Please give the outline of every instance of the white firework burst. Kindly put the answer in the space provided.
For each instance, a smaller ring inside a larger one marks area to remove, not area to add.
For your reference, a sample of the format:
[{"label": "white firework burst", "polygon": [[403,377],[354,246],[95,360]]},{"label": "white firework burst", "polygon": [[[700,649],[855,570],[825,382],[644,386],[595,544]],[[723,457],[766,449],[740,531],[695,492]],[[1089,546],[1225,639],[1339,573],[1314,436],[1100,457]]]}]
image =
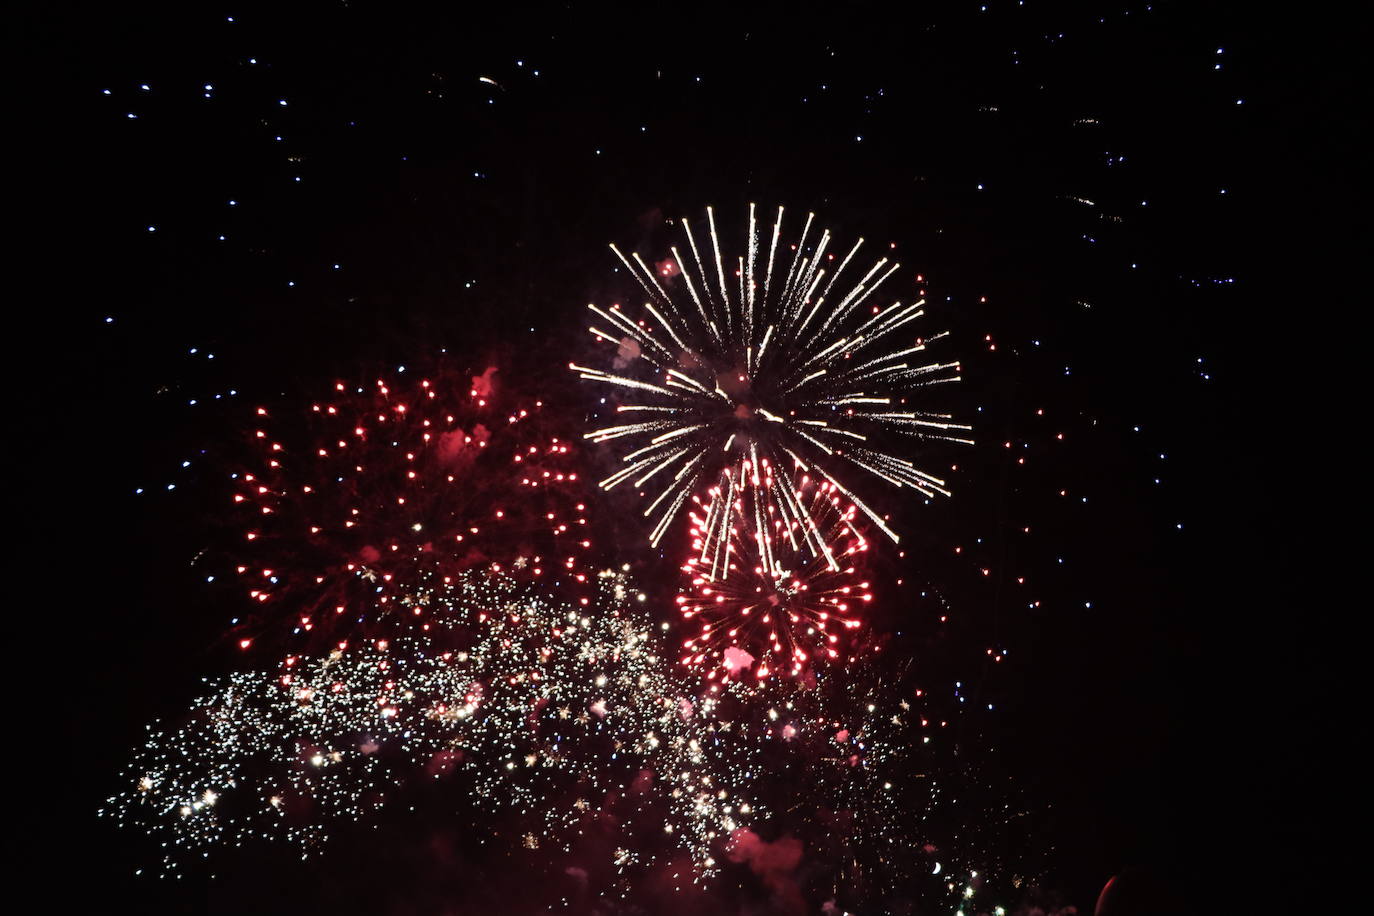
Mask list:
[{"label": "white firework burst", "polygon": [[[920,388],[958,380],[959,362],[926,362],[926,347],[946,333],[918,336],[910,326],[924,315],[924,301],[879,300],[879,287],[901,267],[882,256],[865,272],[845,274],[864,244],[861,238],[836,262],[829,230],[813,235],[814,214],[808,214],[797,242],[779,250],[784,210],[779,206],[770,235],[761,241],[754,205],[750,204],[746,254],[724,260],[712,208],[706,210],[710,249],[702,250],[687,218],[681,221],[691,262],[672,246],[671,259],[652,270],[636,252],[627,257],[614,245],[610,246],[647,294],[642,317],[632,317],[619,307],[588,306],[598,320],[590,333],[618,348],[611,371],[572,364],[582,378],[622,388],[627,398],[615,408],[626,420],[585,434],[598,443],[622,438],[634,447],[622,457],[623,467],[600,483],[606,490],[625,483],[656,489],[644,514],[655,517],[649,541],[657,545],[691,495],[737,461],[812,474],[828,482],[894,541],[898,539],[879,512],[855,494],[847,482],[856,471],[898,488],[912,488],[927,496],[948,495],[945,481],[918,467],[909,453],[919,439],[969,442],[949,414],[919,409],[907,403]],[[816,522],[788,486],[778,485],[765,494],[774,516],[803,532],[816,530]]]}]

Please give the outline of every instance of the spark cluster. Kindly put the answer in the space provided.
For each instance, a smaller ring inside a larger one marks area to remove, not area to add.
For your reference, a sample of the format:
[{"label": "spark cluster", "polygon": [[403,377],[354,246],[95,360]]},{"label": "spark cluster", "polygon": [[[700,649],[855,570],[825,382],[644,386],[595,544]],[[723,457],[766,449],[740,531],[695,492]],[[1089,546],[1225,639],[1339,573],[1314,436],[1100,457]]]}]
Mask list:
[{"label": "spark cluster", "polygon": [[295,844],[305,856],[342,823],[361,820],[423,779],[459,779],[473,824],[496,823],[521,845],[571,844],[575,833],[614,821],[621,839],[611,863],[620,868],[649,861],[668,839],[670,853],[687,850],[701,876],[716,868],[712,848],[756,814],[748,799],[737,792],[759,774],[748,762],[749,747],[722,740],[716,725],[672,676],[671,658],[663,653],[661,629],[652,623],[623,571],[596,574],[594,603],[555,598],[545,586],[488,569],[469,571],[437,590],[431,627],[396,639],[368,641],[319,656],[288,656],[276,670],[243,672],[216,683],[175,726],[153,727],[125,774],[125,788],[102,811],[122,825],[136,825],[162,843],[164,873],[176,873],[187,857],[265,837]]},{"label": "spark cluster", "polygon": [[[693,553],[683,568],[690,585],[675,599],[685,619],[699,623],[699,632],[684,641],[684,664],[710,667],[707,678],[731,677],[746,669],[760,680],[775,672],[797,677],[816,657],[838,659],[843,634],[862,625],[857,613],[872,597],[868,582],[860,579],[859,565],[870,544],[856,526],[857,507],[843,499],[834,484],[799,473],[794,479],[776,473],[766,459],[756,468],[747,459],[726,471],[704,500],[693,496],[694,510],[690,512]],[[803,510],[802,517],[779,517],[777,493]]]},{"label": "spark cluster", "polygon": [[[930,496],[948,493],[944,480],[918,467],[909,454],[922,439],[966,441],[949,415],[907,403],[920,389],[958,380],[959,362],[924,362],[927,345],[945,335],[918,336],[911,327],[924,313],[924,299],[905,302],[878,296],[881,286],[901,267],[884,255],[863,273],[845,274],[864,243],[862,238],[836,262],[829,230],[813,234],[814,213],[808,215],[796,242],[782,245],[783,207],[765,238],[751,203],[744,254],[725,258],[711,207],[707,209],[707,244],[700,245],[688,219],[681,220],[690,260],[671,246],[671,257],[651,269],[637,252],[627,258],[614,244],[612,249],[646,294],[641,318],[619,307],[588,306],[597,319],[590,332],[615,350],[610,369],[571,365],[582,378],[605,384],[623,396],[614,409],[623,421],[585,434],[596,443],[622,439],[632,444],[618,471],[600,482],[607,489],[626,483],[654,490],[644,515],[655,516],[650,541],[657,545],[694,492],[713,483],[724,467],[739,460],[810,474],[830,484],[894,541],[898,538],[883,515],[851,490],[853,472]],[[817,527],[805,508],[782,487],[765,493],[775,517],[805,529]],[[706,529],[707,546],[720,533]]]},{"label": "spark cluster", "polygon": [[808,677],[764,681],[736,680],[715,685],[712,708],[721,719],[751,723],[743,730],[771,778],[755,786],[756,798],[772,812],[767,827],[774,833],[803,839],[816,885],[812,892],[861,911],[894,906],[894,900],[948,900],[950,911],[975,905],[975,912],[992,912],[991,900],[1010,900],[1035,866],[1012,838],[1027,813],[1007,784],[983,772],[981,756],[987,745],[954,695],[917,686],[915,663],[880,659],[880,646],[849,666],[808,670]]},{"label": "spark cluster", "polygon": [[401,373],[360,386],[336,382],[329,396],[302,410],[298,406],[258,407],[247,438],[248,453],[231,476],[232,574],[246,592],[255,612],[234,631],[244,649],[263,634],[288,630],[304,637],[307,649],[345,644],[351,636],[375,636],[424,619],[429,609],[420,581],[492,562],[508,564],[520,555],[528,559],[530,575],[566,574],[586,581],[580,565],[591,545],[571,443],[539,424],[544,402],[501,397],[490,371],[470,379],[450,371],[426,378]]}]

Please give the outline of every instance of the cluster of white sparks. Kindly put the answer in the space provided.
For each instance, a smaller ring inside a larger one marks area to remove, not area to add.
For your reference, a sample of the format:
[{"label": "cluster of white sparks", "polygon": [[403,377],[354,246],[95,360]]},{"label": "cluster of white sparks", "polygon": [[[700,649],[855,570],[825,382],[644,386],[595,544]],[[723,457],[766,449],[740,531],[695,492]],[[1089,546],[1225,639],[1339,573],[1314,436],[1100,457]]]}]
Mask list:
[{"label": "cluster of white sparks", "polygon": [[[654,517],[650,541],[657,545],[691,496],[737,460],[806,472],[830,484],[894,542],[898,537],[880,513],[857,496],[845,482],[853,470],[925,495],[948,494],[945,481],[916,466],[907,453],[915,439],[967,441],[949,415],[908,406],[908,396],[920,388],[958,380],[959,362],[926,362],[924,350],[943,334],[918,337],[910,326],[924,315],[924,299],[887,301],[878,290],[901,266],[881,256],[864,272],[845,273],[860,253],[862,238],[837,260],[829,230],[813,233],[814,214],[808,214],[796,243],[781,245],[784,209],[780,207],[766,237],[751,203],[745,254],[724,258],[712,209],[707,208],[707,237],[700,246],[688,219],[681,220],[689,258],[671,246],[671,257],[655,268],[610,246],[647,295],[641,318],[633,318],[618,306],[588,306],[597,319],[590,333],[618,348],[611,370],[572,365],[582,378],[614,386],[627,396],[615,409],[626,420],[586,434],[596,442],[623,439],[633,444],[618,471],[600,482],[606,490],[624,483],[655,489],[644,515]],[[785,485],[764,493],[789,529],[816,530],[816,522]],[[708,550],[720,532],[705,529]]]},{"label": "cluster of white sparks", "polygon": [[620,868],[647,861],[662,846],[688,850],[701,877],[714,872],[713,847],[757,813],[734,789],[758,776],[747,761],[721,758],[749,753],[750,745],[722,738],[720,723],[672,677],[673,665],[661,649],[662,628],[652,625],[623,573],[598,573],[596,603],[552,598],[548,591],[491,569],[457,576],[432,595],[437,607],[429,632],[367,643],[318,657],[289,656],[276,671],[236,673],[194,704],[182,724],[150,731],[126,773],[127,786],[101,812],[145,830],[163,845],[163,873],[176,873],[188,855],[208,855],[212,847],[271,837],[296,843],[305,855],[342,822],[357,821],[403,793],[407,781],[453,776],[471,792],[474,825],[496,812],[506,821],[488,829],[523,830],[522,845],[571,844],[583,829],[612,814],[624,836],[612,863]]}]

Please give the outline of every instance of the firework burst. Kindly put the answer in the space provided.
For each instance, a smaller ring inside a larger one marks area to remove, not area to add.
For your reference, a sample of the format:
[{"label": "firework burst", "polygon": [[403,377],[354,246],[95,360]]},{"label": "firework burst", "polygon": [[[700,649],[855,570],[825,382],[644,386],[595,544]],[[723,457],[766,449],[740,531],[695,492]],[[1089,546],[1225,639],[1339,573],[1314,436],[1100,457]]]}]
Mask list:
[{"label": "firework burst", "polygon": [[[867,581],[860,581],[858,566],[869,543],[855,526],[858,509],[843,499],[834,484],[801,473],[796,480],[776,479],[774,470],[766,461],[755,467],[746,459],[726,472],[704,501],[694,496],[695,510],[691,514],[694,554],[683,567],[691,586],[676,598],[684,617],[700,624],[700,632],[685,641],[684,665],[712,665],[707,678],[749,670],[760,680],[775,672],[798,676],[817,655],[837,659],[843,634],[860,626],[858,610],[872,598]],[[781,517],[776,510],[778,492],[801,510],[800,516]]]},{"label": "firework burst", "polygon": [[328,398],[302,409],[294,405],[257,408],[247,454],[232,477],[233,576],[246,590],[255,612],[236,629],[235,637],[244,648],[264,633],[289,629],[313,639],[306,646],[333,645],[354,635],[377,635],[381,621],[424,623],[432,590],[424,584],[491,561],[524,568],[537,577],[547,573],[578,575],[578,564],[591,545],[570,442],[542,428],[542,401],[504,405],[488,372],[471,379],[448,372],[432,378],[401,374],[362,385],[335,384]]},{"label": "firework burst", "polygon": [[374,640],[320,656],[289,656],[274,670],[234,674],[192,705],[189,716],[176,727],[152,729],[126,772],[126,789],[110,798],[104,813],[161,841],[164,872],[178,872],[187,858],[261,838],[288,841],[307,855],[343,823],[362,820],[421,780],[454,777],[468,794],[473,821],[505,833],[514,845],[570,847],[576,836],[595,826],[613,824],[620,842],[611,864],[620,867],[687,850],[702,876],[715,867],[712,849],[756,813],[734,790],[760,775],[746,760],[754,748],[721,739],[715,723],[672,676],[674,667],[661,646],[662,633],[624,573],[604,571],[594,576],[594,600],[556,598],[544,586],[487,569],[464,574],[436,589],[433,626],[393,640]]},{"label": "firework burst", "polygon": [[[864,273],[846,271],[859,255],[862,238],[836,261],[829,230],[813,234],[814,215],[809,214],[796,242],[781,248],[783,207],[764,239],[751,203],[745,254],[724,259],[712,209],[707,208],[707,248],[700,247],[688,219],[681,220],[690,260],[672,246],[671,258],[652,270],[637,253],[628,257],[610,246],[646,293],[642,317],[632,317],[619,307],[588,306],[597,319],[590,333],[617,349],[610,370],[571,365],[582,378],[613,386],[627,396],[615,409],[624,421],[586,434],[593,441],[624,440],[632,444],[619,471],[600,482],[607,489],[626,483],[654,491],[644,515],[655,516],[650,541],[657,545],[692,495],[737,459],[810,473],[832,485],[889,537],[897,539],[881,514],[854,494],[845,482],[855,470],[895,487],[912,488],[925,495],[947,494],[944,481],[921,469],[907,455],[914,440],[963,440],[950,416],[907,403],[918,389],[958,380],[959,362],[925,362],[927,344],[945,335],[916,336],[911,327],[923,314],[924,300],[889,302],[878,290],[901,266],[881,256]],[[775,517],[808,530],[818,527],[785,486],[766,493]],[[703,533],[709,542],[719,534],[710,528]]]}]

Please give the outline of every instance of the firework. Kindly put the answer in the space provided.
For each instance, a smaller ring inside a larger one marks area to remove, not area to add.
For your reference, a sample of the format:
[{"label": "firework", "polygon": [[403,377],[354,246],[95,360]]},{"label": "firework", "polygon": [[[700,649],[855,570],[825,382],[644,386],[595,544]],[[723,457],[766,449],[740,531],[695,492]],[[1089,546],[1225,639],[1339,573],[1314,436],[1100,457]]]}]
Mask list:
[{"label": "firework", "polygon": [[188,856],[265,837],[289,841],[308,854],[342,822],[361,820],[420,780],[454,777],[469,795],[472,821],[503,814],[500,827],[521,845],[564,844],[588,825],[614,820],[623,840],[612,856],[617,868],[650,860],[667,837],[674,850],[686,848],[703,876],[716,867],[711,849],[754,814],[735,789],[760,775],[746,763],[728,765],[726,754],[749,749],[720,738],[715,720],[705,715],[671,676],[674,666],[660,648],[661,634],[623,573],[596,574],[595,602],[554,598],[540,585],[489,570],[471,571],[437,588],[431,629],[393,640],[377,640],[319,657],[289,656],[276,671],[235,674],[193,705],[185,723],[150,732],[126,774],[126,787],[104,811],[123,825],[137,825],[163,844],[165,871],[176,872]]},{"label": "firework", "polygon": [[532,576],[572,575],[591,544],[570,442],[542,428],[542,401],[501,406],[489,371],[471,381],[445,372],[434,378],[402,374],[361,385],[334,384],[330,396],[303,409],[294,405],[257,408],[245,458],[232,476],[232,576],[245,589],[255,611],[234,631],[244,648],[265,632],[288,630],[311,637],[303,647],[335,645],[354,635],[378,635],[380,622],[424,624],[430,593],[421,583],[491,561],[526,568]]},{"label": "firework", "polygon": [[878,646],[851,665],[814,670],[808,678],[717,682],[711,692],[713,713],[723,722],[739,722],[734,739],[751,745],[770,779],[754,784],[755,800],[771,812],[767,827],[772,835],[796,837],[805,851],[812,897],[834,899],[847,910],[896,912],[942,900],[955,908],[975,906],[970,912],[996,912],[991,901],[1010,899],[1026,878],[1026,859],[1028,812],[1005,782],[989,774],[975,720],[963,703],[964,686],[960,681],[933,692],[917,685],[914,663],[879,662]]},{"label": "firework", "polygon": [[[895,487],[912,488],[925,495],[947,494],[944,481],[921,469],[907,456],[914,440],[937,439],[964,441],[951,417],[907,403],[918,389],[957,380],[959,362],[923,362],[927,344],[945,335],[916,336],[911,327],[923,314],[924,301],[888,301],[878,290],[901,266],[882,256],[864,272],[845,273],[863,245],[862,238],[836,263],[828,230],[814,236],[810,213],[796,242],[779,251],[784,211],[780,206],[770,233],[763,238],[751,203],[745,255],[724,259],[712,209],[707,209],[709,249],[699,245],[688,219],[681,222],[691,261],[672,246],[671,257],[656,270],[610,246],[646,293],[642,317],[633,317],[619,307],[588,306],[597,319],[590,333],[617,349],[610,370],[571,365],[583,378],[609,385],[625,394],[615,409],[623,421],[586,434],[596,442],[623,440],[632,444],[619,471],[600,482],[605,489],[626,483],[654,491],[644,515],[655,516],[650,541],[656,545],[692,495],[738,458],[780,469],[804,471],[830,484],[891,538],[897,538],[880,513],[856,496],[845,482],[857,471]],[[785,486],[765,493],[777,518],[808,530],[818,527]]]},{"label": "firework", "polygon": [[[762,680],[775,671],[797,676],[817,654],[837,659],[842,634],[861,625],[856,613],[872,598],[867,581],[861,581],[856,569],[869,543],[854,525],[858,508],[842,499],[834,484],[801,473],[795,481],[778,476],[766,461],[756,468],[746,459],[726,472],[704,502],[694,496],[697,510],[691,513],[694,554],[682,569],[690,578],[690,588],[676,598],[684,617],[701,625],[698,634],[684,641],[684,665],[712,664],[709,679],[724,671],[727,678],[746,669]],[[780,517],[776,511],[779,493],[802,510],[801,516]]]}]

